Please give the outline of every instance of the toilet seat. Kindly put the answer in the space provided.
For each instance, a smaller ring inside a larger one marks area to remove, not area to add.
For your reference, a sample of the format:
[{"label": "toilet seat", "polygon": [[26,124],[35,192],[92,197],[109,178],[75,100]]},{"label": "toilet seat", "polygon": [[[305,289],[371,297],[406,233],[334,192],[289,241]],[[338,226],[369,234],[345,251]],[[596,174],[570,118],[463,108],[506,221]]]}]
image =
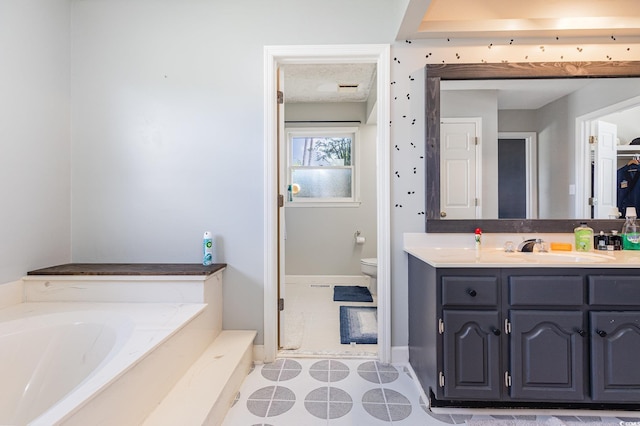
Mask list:
[{"label": "toilet seat", "polygon": [[373,266],[377,267],[377,258],[364,258],[362,259],[361,260],[361,264],[369,266]]}]

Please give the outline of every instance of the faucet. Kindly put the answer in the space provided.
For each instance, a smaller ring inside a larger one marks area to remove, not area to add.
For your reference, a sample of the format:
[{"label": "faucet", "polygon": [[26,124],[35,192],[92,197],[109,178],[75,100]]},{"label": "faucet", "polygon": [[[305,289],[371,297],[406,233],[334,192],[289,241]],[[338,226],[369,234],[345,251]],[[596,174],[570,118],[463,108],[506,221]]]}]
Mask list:
[{"label": "faucet", "polygon": [[542,239],[538,238],[536,239],[530,239],[526,240],[519,244],[518,249],[519,252],[533,252],[535,247],[536,249],[537,247],[537,251],[546,251],[545,247],[544,247]]}]

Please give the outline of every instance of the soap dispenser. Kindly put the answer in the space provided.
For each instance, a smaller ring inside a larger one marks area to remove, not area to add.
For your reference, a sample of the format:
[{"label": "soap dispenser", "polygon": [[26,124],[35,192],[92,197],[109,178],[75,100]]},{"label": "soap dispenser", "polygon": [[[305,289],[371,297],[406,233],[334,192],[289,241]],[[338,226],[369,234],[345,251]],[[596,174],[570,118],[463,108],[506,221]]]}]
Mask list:
[{"label": "soap dispenser", "polygon": [[576,251],[587,252],[592,251],[594,238],[593,235],[593,229],[588,226],[586,222],[581,222],[579,226],[574,229],[575,241],[575,247]]},{"label": "soap dispenser", "polygon": [[622,232],[623,250],[640,250],[640,229],[638,224],[636,220],[637,215],[635,207],[627,207],[625,217],[626,215],[626,220],[624,226],[623,224]]}]

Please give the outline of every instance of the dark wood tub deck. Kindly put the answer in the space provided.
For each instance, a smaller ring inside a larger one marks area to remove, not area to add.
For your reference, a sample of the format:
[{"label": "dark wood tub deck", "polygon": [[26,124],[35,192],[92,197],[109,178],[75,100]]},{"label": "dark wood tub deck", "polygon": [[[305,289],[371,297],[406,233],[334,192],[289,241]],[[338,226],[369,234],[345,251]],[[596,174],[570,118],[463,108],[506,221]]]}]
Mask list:
[{"label": "dark wood tub deck", "polygon": [[221,263],[205,266],[201,264],[171,263],[69,263],[30,271],[26,274],[31,276],[38,275],[64,275],[87,276],[183,276],[209,276],[223,269],[228,265]]}]

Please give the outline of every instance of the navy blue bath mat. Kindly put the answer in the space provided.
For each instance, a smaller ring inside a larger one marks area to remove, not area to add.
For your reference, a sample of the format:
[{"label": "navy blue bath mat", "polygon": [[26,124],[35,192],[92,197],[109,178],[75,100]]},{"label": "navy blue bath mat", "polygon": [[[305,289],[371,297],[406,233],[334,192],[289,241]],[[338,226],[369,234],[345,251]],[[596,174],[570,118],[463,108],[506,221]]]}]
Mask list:
[{"label": "navy blue bath mat", "polygon": [[352,343],[363,344],[377,344],[377,307],[372,307],[340,306],[340,334],[341,344],[348,344]]},{"label": "navy blue bath mat", "polygon": [[336,301],[361,302],[373,302],[372,295],[367,287],[359,286],[339,286],[337,284],[334,288],[334,295],[333,300]]}]

